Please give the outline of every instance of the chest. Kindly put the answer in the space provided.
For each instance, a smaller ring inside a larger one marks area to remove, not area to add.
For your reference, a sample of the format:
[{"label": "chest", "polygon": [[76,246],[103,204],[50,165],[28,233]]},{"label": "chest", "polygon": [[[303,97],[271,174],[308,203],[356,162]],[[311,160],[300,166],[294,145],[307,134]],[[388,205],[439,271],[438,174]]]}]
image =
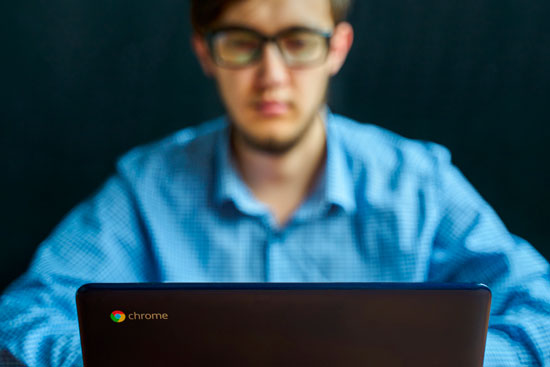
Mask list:
[{"label": "chest", "polygon": [[412,232],[407,233],[397,217],[348,215],[341,211],[322,218],[312,218],[290,223],[283,231],[274,230],[268,218],[241,216],[202,216],[199,212],[190,223],[173,223],[170,230],[158,231],[159,235],[154,238],[153,248],[164,281],[191,281],[210,282],[227,281],[250,282],[309,282],[400,281],[424,281],[427,273],[431,245],[430,241]]}]

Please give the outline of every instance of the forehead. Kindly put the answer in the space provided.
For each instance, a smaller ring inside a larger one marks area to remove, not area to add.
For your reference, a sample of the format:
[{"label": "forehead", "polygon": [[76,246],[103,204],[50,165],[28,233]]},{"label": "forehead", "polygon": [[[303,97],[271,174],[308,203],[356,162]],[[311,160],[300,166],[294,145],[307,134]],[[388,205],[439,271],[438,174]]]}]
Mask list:
[{"label": "forehead", "polygon": [[282,29],[294,26],[302,26],[323,29],[332,29],[333,23],[330,0],[245,0],[236,3],[228,8],[219,18],[217,23],[221,25],[241,25],[253,28],[268,33],[274,33]]}]

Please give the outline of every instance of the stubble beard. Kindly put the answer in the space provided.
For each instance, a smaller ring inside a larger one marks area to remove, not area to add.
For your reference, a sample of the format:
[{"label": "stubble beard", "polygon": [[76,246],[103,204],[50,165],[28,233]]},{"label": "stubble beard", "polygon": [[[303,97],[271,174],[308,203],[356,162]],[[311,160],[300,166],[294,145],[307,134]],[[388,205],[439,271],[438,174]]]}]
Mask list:
[{"label": "stubble beard", "polygon": [[[240,141],[253,150],[257,152],[275,156],[280,156],[289,152],[302,142],[314,125],[317,118],[321,118],[321,108],[326,104],[328,87],[327,84],[323,97],[316,107],[305,119],[307,121],[299,131],[292,137],[284,141],[279,141],[273,138],[261,139],[254,136],[243,129],[241,129],[237,123],[231,122],[230,128],[231,130],[231,139],[233,143]],[[231,121],[235,121],[233,117],[229,116]]]}]

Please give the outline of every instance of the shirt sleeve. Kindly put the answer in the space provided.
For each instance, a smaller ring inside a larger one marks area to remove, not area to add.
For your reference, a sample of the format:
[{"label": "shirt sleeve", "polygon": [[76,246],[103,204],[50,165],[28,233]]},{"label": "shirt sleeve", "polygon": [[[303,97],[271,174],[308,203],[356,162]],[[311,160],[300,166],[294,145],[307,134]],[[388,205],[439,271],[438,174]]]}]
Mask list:
[{"label": "shirt sleeve", "polygon": [[505,226],[493,210],[472,187],[455,166],[444,160],[439,166],[438,183],[442,219],[436,234],[430,270],[430,280],[454,282],[479,282],[488,285],[492,291],[492,301],[485,357],[485,366],[550,366],[550,273],[547,261],[526,241],[509,233]]},{"label": "shirt sleeve", "polygon": [[103,188],[95,196],[74,209],[39,247],[28,271],[11,285],[0,299],[0,366],[21,366],[17,361],[29,366],[82,366],[82,361],[75,298],[76,291],[81,285],[91,282],[139,282],[155,280],[155,270],[151,262],[151,247],[147,240],[147,234],[138,213],[137,206],[124,179],[116,176],[107,181]]}]

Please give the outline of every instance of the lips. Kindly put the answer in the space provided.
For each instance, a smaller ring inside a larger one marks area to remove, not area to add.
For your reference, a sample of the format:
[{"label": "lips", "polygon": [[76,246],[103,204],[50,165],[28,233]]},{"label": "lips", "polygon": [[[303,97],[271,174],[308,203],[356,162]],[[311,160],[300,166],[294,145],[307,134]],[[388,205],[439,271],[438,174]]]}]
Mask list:
[{"label": "lips", "polygon": [[255,107],[258,112],[263,115],[268,117],[279,116],[284,114],[288,112],[289,108],[289,104],[285,102],[273,100],[266,100],[255,103]]}]

